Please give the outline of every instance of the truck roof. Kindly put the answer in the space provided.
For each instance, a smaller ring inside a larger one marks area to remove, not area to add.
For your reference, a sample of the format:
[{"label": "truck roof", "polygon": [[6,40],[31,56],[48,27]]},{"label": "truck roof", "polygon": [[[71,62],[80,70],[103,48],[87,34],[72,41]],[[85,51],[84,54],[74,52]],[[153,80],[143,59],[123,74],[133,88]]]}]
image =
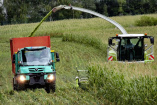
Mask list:
[{"label": "truck roof", "polygon": [[137,37],[146,36],[144,34],[119,34],[118,37]]}]

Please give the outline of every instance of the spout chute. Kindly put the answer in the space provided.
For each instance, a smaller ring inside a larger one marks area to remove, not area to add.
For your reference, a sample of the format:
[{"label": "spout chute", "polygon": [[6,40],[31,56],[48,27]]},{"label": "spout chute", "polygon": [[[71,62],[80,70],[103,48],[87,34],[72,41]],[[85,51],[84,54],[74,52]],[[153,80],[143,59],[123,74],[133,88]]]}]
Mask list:
[{"label": "spout chute", "polygon": [[94,15],[106,20],[107,21],[111,23],[117,27],[122,33],[123,34],[127,34],[126,30],[118,23],[117,22],[113,20],[108,17],[98,13],[87,9],[77,7],[64,5],[60,5],[58,6],[53,8],[41,21],[32,32],[29,36],[29,37],[33,36],[33,35],[38,28],[41,24],[47,17],[51,15],[52,12],[54,12],[58,11],[62,9],[75,10],[80,11]]}]

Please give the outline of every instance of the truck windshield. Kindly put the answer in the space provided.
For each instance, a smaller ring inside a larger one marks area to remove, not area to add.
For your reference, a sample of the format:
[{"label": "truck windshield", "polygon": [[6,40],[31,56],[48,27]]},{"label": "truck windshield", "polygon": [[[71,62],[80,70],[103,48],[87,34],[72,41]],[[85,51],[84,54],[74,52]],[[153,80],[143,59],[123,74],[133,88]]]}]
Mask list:
[{"label": "truck windshield", "polygon": [[26,50],[27,49],[22,50],[22,55],[23,65],[48,65],[48,64],[51,60],[51,56],[50,49],[44,48],[46,49],[40,49]]}]

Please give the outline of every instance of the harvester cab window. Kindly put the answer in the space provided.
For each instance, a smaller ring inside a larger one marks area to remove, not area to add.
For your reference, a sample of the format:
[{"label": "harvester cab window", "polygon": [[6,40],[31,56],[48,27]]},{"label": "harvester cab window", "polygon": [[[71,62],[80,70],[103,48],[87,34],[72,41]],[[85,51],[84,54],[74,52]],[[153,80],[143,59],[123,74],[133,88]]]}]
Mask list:
[{"label": "harvester cab window", "polygon": [[120,39],[116,38],[114,38],[110,39],[111,44],[110,42],[109,46],[108,49],[107,48],[108,52],[107,57],[108,55],[107,60],[110,61],[116,61],[117,60],[117,56],[119,53],[118,48],[119,50],[119,47]]},{"label": "harvester cab window", "polygon": [[122,61],[126,61],[124,60],[131,61],[135,60],[139,61],[144,59],[143,56],[143,43],[142,45],[143,41],[142,38],[134,37],[135,38],[131,38],[125,37],[127,38],[122,38],[120,46],[120,53],[119,57],[121,58],[118,58]]},{"label": "harvester cab window", "polygon": [[112,42],[113,43],[112,46],[116,51],[118,49],[118,45],[120,41],[119,39],[113,39]]},{"label": "harvester cab window", "polygon": [[126,43],[127,47],[132,48],[133,48],[133,45],[130,39],[127,39],[127,45]]},{"label": "harvester cab window", "polygon": [[144,49],[146,50],[152,45],[150,41],[150,38],[144,38]]},{"label": "harvester cab window", "polygon": [[134,42],[135,47],[134,45],[135,58],[134,59],[138,61],[143,61],[144,59],[144,55],[143,42],[143,37],[138,37],[140,38],[134,38],[134,40],[135,44]]}]

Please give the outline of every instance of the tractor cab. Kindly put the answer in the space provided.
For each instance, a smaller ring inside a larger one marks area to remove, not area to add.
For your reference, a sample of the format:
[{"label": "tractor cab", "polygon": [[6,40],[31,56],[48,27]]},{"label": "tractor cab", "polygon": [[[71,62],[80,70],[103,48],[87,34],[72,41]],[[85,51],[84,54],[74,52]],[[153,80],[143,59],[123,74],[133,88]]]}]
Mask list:
[{"label": "tractor cab", "polygon": [[124,34],[120,35],[116,35],[116,37],[110,37],[108,40],[108,48],[107,55],[108,61],[122,61],[135,62],[139,61],[140,62],[154,61],[154,53],[153,49],[154,41],[154,37],[150,36],[147,36],[147,34]]}]

